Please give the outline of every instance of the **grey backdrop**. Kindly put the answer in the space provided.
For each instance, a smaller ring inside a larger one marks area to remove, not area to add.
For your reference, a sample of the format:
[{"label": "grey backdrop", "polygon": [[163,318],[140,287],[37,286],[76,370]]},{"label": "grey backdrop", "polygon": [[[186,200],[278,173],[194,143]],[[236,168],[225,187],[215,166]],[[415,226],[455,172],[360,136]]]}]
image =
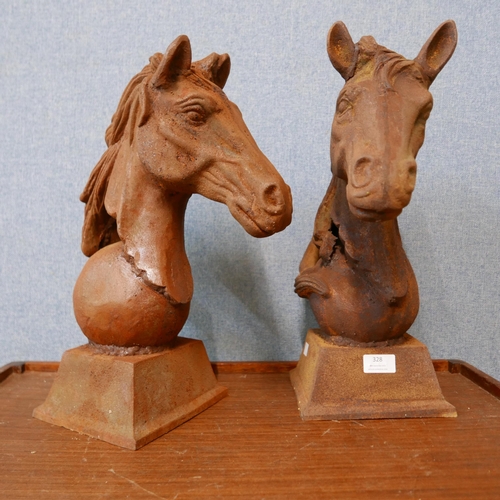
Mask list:
[{"label": "grey backdrop", "polygon": [[203,339],[212,360],[297,360],[306,330],[316,323],[306,303],[292,292],[298,263],[311,235],[315,212],[329,181],[329,131],[336,97],[343,82],[331,66],[325,51],[326,33],[335,20],[344,20],[356,42],[362,35],[373,34],[379,43],[412,58],[442,20],[453,18],[458,25],[459,43],[454,56],[432,86],[436,105],[428,123],[426,141],[420,153],[418,180],[412,202],[400,218],[405,247],[416,272],[421,292],[421,312],[410,332],[428,345],[433,357],[463,359],[499,378],[500,220],[499,126],[500,118],[498,36],[500,1],[413,0],[271,1],[155,1],[1,1],[0,70],[1,133],[0,138],[0,365],[15,360],[58,360],[65,349],[85,343],[72,314],[71,289],[86,259],[79,251],[83,205],[77,200],[90,172],[104,150],[104,133],[126,84],[155,51],[164,51],[173,39],[184,32],[191,39],[195,60],[214,52],[229,52],[233,66],[225,91],[238,104],[255,139],[291,187],[294,198],[294,221],[287,230],[266,240],[256,240],[247,235],[224,206],[196,197],[190,202],[186,225],[187,247],[196,283],[191,315],[182,335]]}]

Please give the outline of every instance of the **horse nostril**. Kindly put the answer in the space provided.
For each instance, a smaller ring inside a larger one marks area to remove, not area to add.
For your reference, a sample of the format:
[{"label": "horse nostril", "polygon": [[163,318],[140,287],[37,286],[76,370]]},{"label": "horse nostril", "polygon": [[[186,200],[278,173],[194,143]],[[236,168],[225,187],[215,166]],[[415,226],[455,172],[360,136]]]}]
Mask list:
[{"label": "horse nostril", "polygon": [[413,160],[408,162],[407,167],[407,180],[408,184],[407,189],[408,192],[412,192],[414,190],[416,182],[417,166],[416,162]]},{"label": "horse nostril", "polygon": [[284,204],[284,200],[281,192],[277,184],[270,184],[264,189],[263,194],[263,200],[273,211],[278,210],[283,208]]},{"label": "horse nostril", "polygon": [[354,188],[361,188],[369,184],[372,179],[372,169],[374,162],[371,157],[366,156],[358,159],[354,165],[352,178],[350,180]]}]

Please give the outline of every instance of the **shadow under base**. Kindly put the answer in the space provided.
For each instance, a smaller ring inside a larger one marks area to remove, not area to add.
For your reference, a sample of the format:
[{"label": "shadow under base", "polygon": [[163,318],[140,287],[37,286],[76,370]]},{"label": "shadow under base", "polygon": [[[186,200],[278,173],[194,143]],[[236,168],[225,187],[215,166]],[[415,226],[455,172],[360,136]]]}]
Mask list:
[{"label": "shadow under base", "polygon": [[[305,347],[298,364],[289,374],[296,394],[302,419],[311,420],[372,419],[426,417],[457,417],[456,409],[444,399],[426,346],[406,333],[402,344],[386,347],[362,347],[340,346],[334,343],[331,337],[316,329],[312,329],[307,332]],[[364,355],[381,357],[387,355],[395,355],[395,373],[365,373],[363,359]]]},{"label": "shadow under base", "polygon": [[206,409],[227,395],[227,388],[218,385],[202,341],[179,337],[167,348],[159,353],[130,356],[114,356],[98,353],[87,345],[68,350],[63,355],[56,379],[45,402],[34,410],[33,416],[41,420],[73,430],[124,448],[135,450],[173,429]]}]

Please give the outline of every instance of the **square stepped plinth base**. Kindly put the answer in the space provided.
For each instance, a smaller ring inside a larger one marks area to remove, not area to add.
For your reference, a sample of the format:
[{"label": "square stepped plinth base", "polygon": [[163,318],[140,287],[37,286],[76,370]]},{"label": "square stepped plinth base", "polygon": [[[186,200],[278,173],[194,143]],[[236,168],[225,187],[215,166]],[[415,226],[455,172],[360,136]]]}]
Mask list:
[{"label": "square stepped plinth base", "polygon": [[114,356],[96,353],[88,344],[68,350],[63,355],[56,379],[45,402],[34,410],[33,416],[44,421],[86,434],[124,448],[135,450],[176,427],[203,411],[227,395],[227,388],[218,385],[202,341],[178,337],[168,349],[154,354],[127,356]]},{"label": "square stepped plinth base", "polygon": [[[393,346],[380,348],[374,347],[353,347],[336,345],[330,337],[315,329],[308,331],[304,350],[296,368],[289,373],[296,394],[301,415],[304,420],[373,419],[423,417],[457,417],[456,409],[444,399],[426,346],[406,333],[403,343]],[[363,355],[379,356],[388,355],[395,355],[396,373],[365,373]]]}]

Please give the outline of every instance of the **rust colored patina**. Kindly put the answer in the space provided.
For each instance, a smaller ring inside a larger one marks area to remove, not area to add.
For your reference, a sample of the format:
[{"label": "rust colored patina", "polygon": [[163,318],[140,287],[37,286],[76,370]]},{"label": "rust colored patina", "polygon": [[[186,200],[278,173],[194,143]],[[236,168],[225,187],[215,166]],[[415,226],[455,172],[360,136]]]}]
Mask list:
[{"label": "rust colored patina", "polygon": [[259,149],[245,125],[238,109],[222,91],[230,70],[230,56],[214,54],[192,64],[190,42],[186,36],[179,36],[163,54],[154,54],[145,68],[133,78],[125,90],[106,134],[107,150],[92,172],[81,198],[86,204],[81,249],[90,258],[78,278],[73,295],[75,317],[90,343],[64,353],[58,376],[45,402],[34,411],[34,417],[131,449],[136,449],[176,427],[217,402],[227,394],[227,388],[218,385],[202,342],[177,337],[188,316],[193,287],[191,271],[184,245],[184,215],[189,198],[194,192],[227,205],[232,214],[248,233],[256,237],[265,237],[282,230],[291,222],[292,203],[290,190],[274,167]]},{"label": "rust colored patina", "polygon": [[265,237],[284,229],[291,221],[292,203],[290,190],[274,167],[260,150],[248,130],[236,105],[230,102],[222,90],[230,71],[230,56],[213,54],[192,64],[190,42],[186,36],[179,36],[169,47],[164,55],[155,53],[150,62],[127,86],[105,136],[108,148],[92,172],[81,198],[86,203],[81,250],[90,258],[77,281],[73,295],[75,316],[84,334],[95,344],[134,347],[162,346],[169,343],[178,335],[188,316],[193,287],[190,265],[184,248],[184,215],[189,198],[194,192],[227,205],[232,214],[248,233],[256,237]]},{"label": "rust colored patina", "polygon": [[340,345],[389,345],[398,342],[415,320],[419,307],[418,286],[412,269],[403,248],[396,218],[408,204],[415,186],[417,168],[416,156],[424,140],[425,125],[431,111],[433,102],[429,87],[452,55],[457,42],[457,33],[454,21],[446,21],[436,29],[414,60],[409,60],[377,44],[371,36],[365,36],[355,45],[344,24],[340,22],[334,23],[328,35],[327,48],[331,62],[346,82],[338,97],[331,135],[331,157],[332,179],[316,217],[313,237],[300,264],[300,273],[295,282],[297,294],[308,299],[321,328]]},{"label": "rust colored patina", "polygon": [[[307,349],[303,351],[297,367],[289,373],[295,391],[302,420],[333,420],[429,417],[457,417],[456,408],[446,401],[441,391],[428,350],[424,344],[406,333],[401,342],[396,345],[381,347],[366,346],[346,347],[333,343],[330,336],[317,329],[308,330],[306,338]],[[363,356],[378,357],[385,355],[394,355],[396,368],[395,373],[366,373],[363,369]]]},{"label": "rust colored patina", "polygon": [[44,403],[35,409],[33,415],[38,419],[82,433],[128,449],[138,449],[198,414],[227,395],[227,389],[217,383],[202,342],[198,340],[177,337],[170,346],[157,353],[144,355],[120,356],[100,353],[90,344],[71,349],[64,353],[57,376]]},{"label": "rust colored patina", "polygon": [[296,280],[296,293],[308,298],[321,329],[308,331],[303,352],[296,368],[289,373],[303,419],[367,419],[421,417],[456,417],[456,409],[443,398],[427,348],[406,333],[416,317],[419,306],[418,288],[414,273],[403,249],[396,218],[410,201],[416,178],[416,157],[424,139],[425,124],[432,107],[432,97],[428,88],[452,55],[458,39],[454,21],[447,21],[438,27],[425,44],[415,60],[409,60],[377,44],[372,37],[364,37],[355,45],[342,22],[334,23],[328,35],[327,48],[331,63],[347,81],[338,98],[331,136],[332,179],[316,217],[313,237],[300,264],[300,273]]}]

